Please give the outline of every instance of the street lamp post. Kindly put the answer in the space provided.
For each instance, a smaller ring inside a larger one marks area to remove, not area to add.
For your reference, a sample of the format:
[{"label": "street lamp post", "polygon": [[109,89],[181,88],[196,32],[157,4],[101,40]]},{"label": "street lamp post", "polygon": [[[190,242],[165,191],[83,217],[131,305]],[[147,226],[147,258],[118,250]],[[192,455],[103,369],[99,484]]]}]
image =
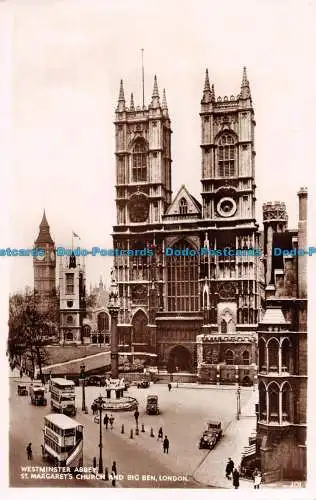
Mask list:
[{"label": "street lamp post", "polygon": [[82,391],[82,411],[85,412],[86,412],[85,395],[85,367],[84,362],[80,367],[81,371]]},{"label": "street lamp post", "polygon": [[236,392],[237,402],[237,420],[241,419],[240,418],[240,387],[239,384]]},{"label": "street lamp post", "polygon": [[100,395],[96,400],[97,406],[97,408],[99,412],[99,461],[98,472],[99,474],[103,474],[103,461],[102,450],[103,446],[102,441],[102,419],[103,399],[100,393]]},{"label": "street lamp post", "polygon": [[111,317],[111,375],[113,379],[118,379],[118,345],[117,328],[118,316],[120,308],[119,304],[118,295],[118,287],[115,279],[114,268],[111,272],[111,287],[109,295],[109,302],[108,307],[109,313]]}]

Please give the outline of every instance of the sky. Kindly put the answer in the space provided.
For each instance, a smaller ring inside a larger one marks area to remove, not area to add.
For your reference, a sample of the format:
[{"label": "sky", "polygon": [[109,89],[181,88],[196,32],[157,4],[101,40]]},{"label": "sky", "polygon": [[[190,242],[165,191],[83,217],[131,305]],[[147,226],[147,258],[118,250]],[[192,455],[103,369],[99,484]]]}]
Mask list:
[{"label": "sky", "polygon": [[[156,73],[160,92],[165,87],[172,126],[172,183],[174,195],[183,183],[195,197],[200,198],[201,153],[200,148],[200,107],[206,67],[215,86],[216,96],[239,94],[243,67],[247,67],[256,118],[256,154],[257,218],[260,223],[262,202],[280,200],[287,204],[290,228],[297,226],[298,206],[296,193],[301,186],[310,187],[313,182],[311,161],[313,144],[308,133],[314,125],[310,101],[315,97],[311,63],[316,55],[312,53],[312,3],[307,1],[237,1],[198,0],[187,2],[127,0],[104,1],[84,0],[13,0],[11,77],[13,154],[10,186],[9,237],[0,243],[0,247],[31,248],[36,238],[44,207],[56,245],[70,247],[72,230],[81,237],[80,245],[88,249],[94,246],[112,248],[111,230],[116,221],[114,199],[115,168],[113,123],[120,82],[123,78],[126,99],[133,92],[136,105],[141,103],[141,48],[144,48],[145,100],[149,104]],[[18,256],[10,261],[10,292],[33,285],[32,258]],[[112,261],[110,257],[89,257],[87,261],[87,283],[97,283],[101,274],[107,282]]]}]

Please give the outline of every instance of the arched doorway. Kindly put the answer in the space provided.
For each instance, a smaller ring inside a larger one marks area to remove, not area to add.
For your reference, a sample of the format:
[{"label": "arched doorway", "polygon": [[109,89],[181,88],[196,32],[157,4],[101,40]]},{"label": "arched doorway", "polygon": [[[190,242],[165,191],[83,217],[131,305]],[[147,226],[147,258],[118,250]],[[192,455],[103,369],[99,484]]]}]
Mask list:
[{"label": "arched doorway", "polygon": [[177,367],[179,371],[192,371],[192,363],[191,354],[188,349],[182,346],[177,346],[172,348],[169,355],[168,366],[168,372],[175,372]]}]

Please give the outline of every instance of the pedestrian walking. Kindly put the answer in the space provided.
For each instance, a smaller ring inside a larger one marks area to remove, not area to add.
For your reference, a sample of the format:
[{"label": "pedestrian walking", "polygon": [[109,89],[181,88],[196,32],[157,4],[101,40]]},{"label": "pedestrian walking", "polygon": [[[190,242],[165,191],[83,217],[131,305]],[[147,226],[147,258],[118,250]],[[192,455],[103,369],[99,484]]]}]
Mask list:
[{"label": "pedestrian walking", "polygon": [[136,411],[135,410],[134,414],[136,425],[138,428],[138,424],[139,412],[137,408]]},{"label": "pedestrian walking", "polygon": [[239,473],[237,469],[235,468],[234,467],[233,474],[233,485],[235,489],[238,489],[239,487]]},{"label": "pedestrian walking", "polygon": [[97,462],[96,457],[93,457],[93,469],[96,469],[97,465]]},{"label": "pedestrian walking", "polygon": [[172,387],[171,383],[168,383],[168,389],[170,393]]},{"label": "pedestrian walking", "polygon": [[158,435],[157,440],[161,440],[159,439],[163,440],[163,430],[161,426],[158,431]]},{"label": "pedestrian walking", "polygon": [[117,476],[117,468],[116,461],[113,461],[112,468],[113,469],[111,469],[115,476]]},{"label": "pedestrian walking", "polygon": [[109,420],[110,425],[111,427],[111,431],[113,429],[114,419],[113,415],[111,414]]},{"label": "pedestrian walking", "polygon": [[103,422],[107,431],[108,428],[109,418],[107,414],[105,414],[103,421]]},{"label": "pedestrian walking", "polygon": [[262,476],[260,471],[256,468],[253,474],[254,485],[254,489],[259,489],[262,480]]},{"label": "pedestrian walking", "polygon": [[112,471],[110,475],[111,483],[112,481],[112,486],[115,487],[116,485],[116,476],[114,472]]},{"label": "pedestrian walking", "polygon": [[232,459],[230,458],[229,457],[226,467],[226,477],[227,479],[231,479],[231,477],[230,477],[234,469],[234,463]]},{"label": "pedestrian walking", "polygon": [[27,458],[28,460],[32,460],[33,459],[32,452],[32,443],[29,443],[26,449],[27,453]]},{"label": "pedestrian walking", "polygon": [[168,455],[169,447],[169,440],[167,436],[166,434],[163,442],[163,449],[164,453],[167,453]]}]

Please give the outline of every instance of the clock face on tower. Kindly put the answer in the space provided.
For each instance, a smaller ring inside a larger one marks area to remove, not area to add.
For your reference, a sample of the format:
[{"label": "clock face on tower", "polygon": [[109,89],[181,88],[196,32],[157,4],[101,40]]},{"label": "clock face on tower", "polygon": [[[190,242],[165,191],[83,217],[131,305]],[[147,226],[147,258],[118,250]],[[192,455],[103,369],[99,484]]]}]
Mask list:
[{"label": "clock face on tower", "polygon": [[45,258],[45,253],[43,254],[37,254],[36,256],[36,260],[41,261],[43,261]]},{"label": "clock face on tower", "polygon": [[147,220],[149,211],[149,206],[147,198],[145,195],[140,194],[135,196],[134,196],[130,199],[129,204],[129,215],[131,222],[144,222]]},{"label": "clock face on tower", "polygon": [[225,217],[230,217],[234,215],[237,209],[236,203],[232,198],[226,197],[220,200],[217,205],[217,211],[220,216]]}]

